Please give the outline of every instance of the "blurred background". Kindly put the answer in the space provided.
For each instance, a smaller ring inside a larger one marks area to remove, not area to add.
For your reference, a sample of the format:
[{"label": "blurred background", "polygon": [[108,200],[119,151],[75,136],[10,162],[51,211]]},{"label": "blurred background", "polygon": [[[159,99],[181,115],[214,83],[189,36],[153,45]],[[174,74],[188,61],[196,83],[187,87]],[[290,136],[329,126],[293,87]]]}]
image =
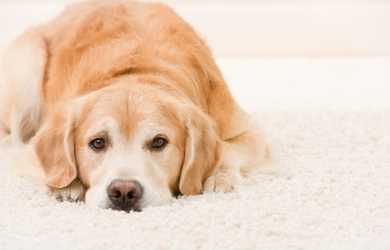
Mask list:
[{"label": "blurred background", "polygon": [[[390,91],[390,0],[213,0],[160,0],[172,7],[194,27],[208,43],[212,49],[232,91],[244,108],[250,111],[256,111],[263,108],[313,108],[324,107],[328,108],[353,107],[390,106],[388,95]],[[0,0],[0,47],[2,48],[26,28],[50,19],[57,14],[68,4],[75,0]]]},{"label": "blurred background", "polygon": [[[269,56],[377,56],[390,55],[390,1],[386,0],[224,0],[161,0],[171,6],[200,31],[209,43],[217,56],[230,57],[244,56],[248,57]],[[58,12],[68,3],[76,1],[70,0],[0,0],[1,32],[0,36],[2,44],[7,41],[9,37],[15,36],[28,25],[46,20]]]}]

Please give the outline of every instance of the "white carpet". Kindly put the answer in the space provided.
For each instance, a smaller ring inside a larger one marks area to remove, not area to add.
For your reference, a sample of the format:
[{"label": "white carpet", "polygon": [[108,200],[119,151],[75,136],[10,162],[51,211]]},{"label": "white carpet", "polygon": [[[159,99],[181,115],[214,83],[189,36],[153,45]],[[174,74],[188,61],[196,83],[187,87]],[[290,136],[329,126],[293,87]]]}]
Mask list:
[{"label": "white carpet", "polygon": [[357,59],[323,59],[219,60],[233,91],[245,108],[255,111],[273,149],[275,170],[256,173],[243,181],[239,191],[227,194],[207,194],[178,200],[170,206],[148,208],[140,213],[126,213],[86,207],[82,204],[59,203],[47,197],[45,189],[27,180],[10,174],[8,169],[24,158],[21,149],[0,149],[0,249],[44,249],[66,250],[73,249],[113,250],[134,249],[323,249],[351,249],[389,250],[390,244],[390,99],[385,97],[390,94],[390,58]]}]

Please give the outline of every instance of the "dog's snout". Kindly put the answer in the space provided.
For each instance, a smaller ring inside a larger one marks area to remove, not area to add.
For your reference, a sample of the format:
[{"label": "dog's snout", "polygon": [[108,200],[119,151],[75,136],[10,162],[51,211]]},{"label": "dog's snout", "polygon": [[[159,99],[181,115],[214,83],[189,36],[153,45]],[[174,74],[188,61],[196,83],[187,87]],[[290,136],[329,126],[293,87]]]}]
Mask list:
[{"label": "dog's snout", "polygon": [[140,211],[139,202],[143,194],[143,189],[141,185],[138,181],[134,180],[124,180],[116,179],[110,183],[107,189],[107,194],[109,198],[112,203],[114,209],[122,210],[127,211],[133,210],[134,211]]}]

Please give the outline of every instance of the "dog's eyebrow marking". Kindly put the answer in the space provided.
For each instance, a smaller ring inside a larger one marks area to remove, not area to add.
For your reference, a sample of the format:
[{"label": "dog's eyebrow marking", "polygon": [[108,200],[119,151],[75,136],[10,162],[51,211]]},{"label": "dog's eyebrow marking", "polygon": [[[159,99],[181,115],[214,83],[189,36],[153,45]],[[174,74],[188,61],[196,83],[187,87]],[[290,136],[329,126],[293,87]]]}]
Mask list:
[{"label": "dog's eyebrow marking", "polygon": [[101,119],[96,125],[96,127],[88,129],[86,133],[89,139],[93,139],[95,136],[100,135],[108,135],[110,130],[114,130],[117,128],[117,124],[115,120],[113,118],[108,117]]},{"label": "dog's eyebrow marking", "polygon": [[108,138],[109,132],[108,134],[108,130],[104,129],[100,131],[89,136],[88,139],[88,140],[92,140],[98,138],[106,138],[104,139]]}]

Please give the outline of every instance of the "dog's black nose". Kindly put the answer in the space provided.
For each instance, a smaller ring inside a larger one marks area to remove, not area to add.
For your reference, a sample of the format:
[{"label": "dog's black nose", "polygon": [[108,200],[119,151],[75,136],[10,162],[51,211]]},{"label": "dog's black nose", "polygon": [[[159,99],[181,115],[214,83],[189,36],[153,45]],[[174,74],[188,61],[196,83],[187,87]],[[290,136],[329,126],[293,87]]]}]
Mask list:
[{"label": "dog's black nose", "polygon": [[124,180],[116,179],[110,183],[107,189],[107,194],[112,204],[112,208],[114,209],[127,211],[127,212],[132,210],[135,211],[139,211],[141,210],[139,202],[143,194],[143,189],[141,185],[138,181],[132,180]]}]

